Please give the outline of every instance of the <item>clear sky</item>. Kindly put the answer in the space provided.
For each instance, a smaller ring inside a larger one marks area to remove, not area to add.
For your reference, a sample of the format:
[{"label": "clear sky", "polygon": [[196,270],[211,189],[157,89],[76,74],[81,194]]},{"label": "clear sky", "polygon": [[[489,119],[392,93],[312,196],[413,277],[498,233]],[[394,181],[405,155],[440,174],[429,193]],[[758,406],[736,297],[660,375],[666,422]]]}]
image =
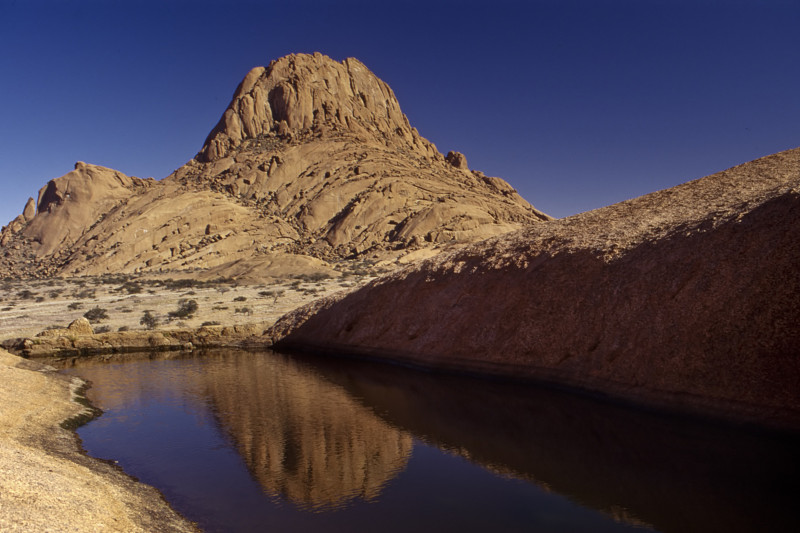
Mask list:
[{"label": "clear sky", "polygon": [[356,56],[392,87],[412,124],[444,153],[454,149],[465,154],[471,168],[506,179],[537,208],[558,217],[596,208],[703,176],[775,152],[800,146],[800,1],[681,0],[428,1],[352,1],[0,0],[0,225],[10,221],[48,180],[67,173],[78,160],[111,167],[133,176],[163,178],[194,156],[248,70],[289,53],[319,51],[337,60]]}]

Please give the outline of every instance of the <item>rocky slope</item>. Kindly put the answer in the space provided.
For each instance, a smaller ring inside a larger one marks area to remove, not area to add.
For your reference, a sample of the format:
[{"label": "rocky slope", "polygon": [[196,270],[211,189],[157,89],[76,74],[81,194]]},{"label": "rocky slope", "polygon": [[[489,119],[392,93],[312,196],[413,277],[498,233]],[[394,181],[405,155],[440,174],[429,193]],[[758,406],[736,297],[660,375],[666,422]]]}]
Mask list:
[{"label": "rocky slope", "polygon": [[418,249],[479,240],[549,218],[523,200],[507,182],[468,169],[464,155],[453,152],[444,157],[409,124],[390,88],[354,58],[339,63],[320,54],[286,56],[249,72],[235,92],[232,101],[196,157],[162,181],[136,179],[107,168],[78,163],[74,171],[51,181],[0,234],[0,275],[19,277],[203,269],[225,276],[232,262],[249,261],[248,269],[269,268],[287,256],[303,257],[303,269],[322,269],[322,262],[350,257],[395,258]]},{"label": "rocky slope", "polygon": [[800,164],[800,148],[769,156],[684,185],[576,216],[537,225],[433,258],[377,279],[360,290],[340,298],[329,298],[300,309],[280,319],[272,331],[278,347],[365,355],[428,366],[530,378],[575,387],[636,401],[747,418],[800,428]]}]

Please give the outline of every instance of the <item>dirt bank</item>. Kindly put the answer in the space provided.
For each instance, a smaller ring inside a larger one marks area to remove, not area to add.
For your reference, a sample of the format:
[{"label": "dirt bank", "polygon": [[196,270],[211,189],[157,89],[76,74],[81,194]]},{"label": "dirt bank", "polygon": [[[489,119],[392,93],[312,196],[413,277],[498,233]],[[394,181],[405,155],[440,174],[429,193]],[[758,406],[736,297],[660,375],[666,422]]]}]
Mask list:
[{"label": "dirt bank", "polygon": [[0,349],[0,486],[0,531],[149,532],[169,532],[198,531],[193,525],[173,511],[155,489],[134,480],[113,465],[85,456],[73,431],[63,428],[80,417],[91,416],[91,410],[76,401],[84,381],[58,374],[52,368],[22,359]]}]

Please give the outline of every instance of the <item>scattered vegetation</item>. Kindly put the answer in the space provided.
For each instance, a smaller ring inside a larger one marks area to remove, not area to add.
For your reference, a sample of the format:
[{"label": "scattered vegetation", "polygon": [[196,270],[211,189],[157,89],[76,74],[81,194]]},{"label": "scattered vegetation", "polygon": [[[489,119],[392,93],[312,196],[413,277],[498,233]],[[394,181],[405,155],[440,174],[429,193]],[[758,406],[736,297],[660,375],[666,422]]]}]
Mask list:
[{"label": "scattered vegetation", "polygon": [[76,310],[82,307],[82,304],[79,302],[71,302],[67,307],[71,310]]},{"label": "scattered vegetation", "polygon": [[322,272],[316,272],[311,274],[302,274],[294,276],[296,280],[299,279],[306,282],[316,282],[332,278],[330,274]]},{"label": "scattered vegetation", "polygon": [[17,298],[22,299],[30,299],[34,297],[34,293],[31,291],[27,289],[26,289],[17,293]]},{"label": "scattered vegetation", "polygon": [[243,302],[247,300],[247,297],[243,296],[238,296],[233,299],[234,302]]},{"label": "scattered vegetation", "polygon": [[235,313],[250,315],[253,313],[252,308],[248,307],[244,307],[240,308],[235,308]]},{"label": "scattered vegetation", "polygon": [[216,326],[222,324],[218,321],[206,321],[201,324],[201,327],[210,326]]},{"label": "scattered vegetation", "polygon": [[107,325],[103,325],[98,327],[94,329],[94,333],[107,333],[111,331],[111,327]]}]

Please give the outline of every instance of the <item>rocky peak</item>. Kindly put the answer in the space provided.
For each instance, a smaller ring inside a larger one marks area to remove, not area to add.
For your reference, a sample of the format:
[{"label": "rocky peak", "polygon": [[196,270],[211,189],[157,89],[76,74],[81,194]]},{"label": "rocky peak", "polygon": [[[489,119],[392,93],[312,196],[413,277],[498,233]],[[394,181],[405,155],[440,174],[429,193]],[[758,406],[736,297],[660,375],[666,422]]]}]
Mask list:
[{"label": "rocky peak", "polygon": [[319,53],[311,54],[293,54],[271,62],[268,67],[256,67],[248,73],[238,87],[231,102],[218,123],[209,135],[196,158],[202,162],[211,162],[224,157],[246,140],[266,136],[286,137],[309,133],[322,134],[351,133],[363,140],[375,140],[386,146],[395,146],[413,150],[427,156],[435,156],[439,153],[432,144],[423,138],[410,125],[390,87],[376,76],[361,62],[351,57],[339,62]]}]

